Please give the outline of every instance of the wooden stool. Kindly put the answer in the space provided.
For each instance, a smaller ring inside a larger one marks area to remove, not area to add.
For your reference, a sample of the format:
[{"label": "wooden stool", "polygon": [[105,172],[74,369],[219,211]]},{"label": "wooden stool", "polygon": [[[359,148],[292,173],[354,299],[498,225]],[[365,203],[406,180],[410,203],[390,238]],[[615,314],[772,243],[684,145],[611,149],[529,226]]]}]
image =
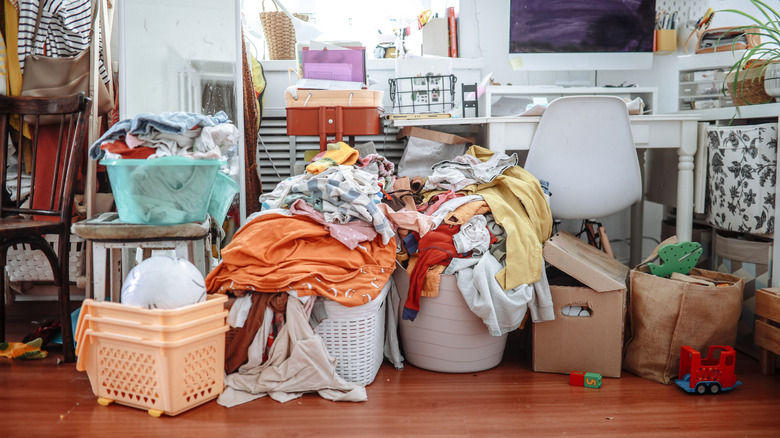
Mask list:
[{"label": "wooden stool", "polygon": [[87,297],[91,297],[98,301],[104,301],[108,282],[111,302],[120,302],[122,282],[129,269],[123,269],[122,249],[142,249],[142,260],[150,257],[153,250],[174,250],[177,257],[189,260],[205,275],[211,270],[209,219],[201,223],[197,222],[173,225],[147,225],[122,223],[118,217],[116,212],[104,214],[72,224],[72,232],[92,244],[92,281],[87,284]]},{"label": "wooden stool", "polygon": [[754,341],[760,348],[760,366],[762,374],[767,375],[775,374],[776,360],[776,355],[780,353],[780,288],[765,288],[756,292],[755,303],[755,308],[756,316]]}]

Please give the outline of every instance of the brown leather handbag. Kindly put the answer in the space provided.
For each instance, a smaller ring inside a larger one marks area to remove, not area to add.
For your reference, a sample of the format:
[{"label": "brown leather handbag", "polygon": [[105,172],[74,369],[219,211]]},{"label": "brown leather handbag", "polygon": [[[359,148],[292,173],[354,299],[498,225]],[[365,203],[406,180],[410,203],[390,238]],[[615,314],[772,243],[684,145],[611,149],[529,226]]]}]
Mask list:
[{"label": "brown leather handbag", "polygon": [[[90,62],[90,47],[73,57],[54,57],[30,54],[25,57],[21,96],[38,97],[60,97],[84,91],[89,96]],[[97,87],[98,115],[107,114],[114,106],[114,102],[108,87],[102,80],[97,80]],[[38,11],[34,35],[37,35],[43,8],[41,4]],[[42,123],[53,123],[60,119],[53,116],[49,119],[42,117]],[[92,30],[96,24],[97,14],[93,12]]]}]

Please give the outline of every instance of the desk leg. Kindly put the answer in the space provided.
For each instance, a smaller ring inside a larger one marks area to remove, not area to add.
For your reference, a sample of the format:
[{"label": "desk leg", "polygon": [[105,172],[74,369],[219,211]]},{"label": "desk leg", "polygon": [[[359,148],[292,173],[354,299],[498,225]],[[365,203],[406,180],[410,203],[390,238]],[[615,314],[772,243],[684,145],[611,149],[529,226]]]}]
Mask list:
[{"label": "desk leg", "polygon": [[698,148],[698,123],[691,124],[683,124],[680,134],[680,146],[678,150],[678,175],[677,198],[676,225],[676,234],[679,241],[691,241],[692,237],[693,215],[694,181],[694,155]]},{"label": "desk leg", "polygon": [[683,150],[679,150],[678,173],[677,201],[676,222],[676,234],[679,241],[690,241],[692,237],[693,207],[693,174],[694,164],[692,154],[685,154]]},{"label": "desk leg", "polygon": [[644,234],[643,222],[644,218],[644,200],[646,175],[645,174],[645,164],[646,150],[641,149],[637,151],[642,183],[642,195],[640,200],[631,206],[630,221],[630,245],[629,262],[631,267],[639,266],[643,258],[642,255],[643,250]]}]

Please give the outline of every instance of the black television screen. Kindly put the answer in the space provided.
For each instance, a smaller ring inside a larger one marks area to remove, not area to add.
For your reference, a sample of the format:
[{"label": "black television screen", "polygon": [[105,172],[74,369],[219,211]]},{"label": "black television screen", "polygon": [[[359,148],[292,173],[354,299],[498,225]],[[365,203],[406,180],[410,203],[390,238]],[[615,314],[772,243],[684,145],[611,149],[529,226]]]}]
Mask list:
[{"label": "black television screen", "polygon": [[655,15],[655,0],[510,0],[510,53],[573,53],[652,52]]}]

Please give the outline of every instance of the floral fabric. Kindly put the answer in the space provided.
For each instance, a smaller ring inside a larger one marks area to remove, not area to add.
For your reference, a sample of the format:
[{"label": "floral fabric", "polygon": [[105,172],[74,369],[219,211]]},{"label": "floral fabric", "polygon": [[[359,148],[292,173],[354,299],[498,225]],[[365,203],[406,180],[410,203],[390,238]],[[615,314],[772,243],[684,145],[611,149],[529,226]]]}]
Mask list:
[{"label": "floral fabric", "polygon": [[777,139],[777,124],[761,124],[757,125],[727,127],[713,126],[708,129],[708,148],[709,152],[707,197],[708,195],[707,222],[715,228],[755,234],[768,234],[774,232],[775,220],[775,211]]}]

